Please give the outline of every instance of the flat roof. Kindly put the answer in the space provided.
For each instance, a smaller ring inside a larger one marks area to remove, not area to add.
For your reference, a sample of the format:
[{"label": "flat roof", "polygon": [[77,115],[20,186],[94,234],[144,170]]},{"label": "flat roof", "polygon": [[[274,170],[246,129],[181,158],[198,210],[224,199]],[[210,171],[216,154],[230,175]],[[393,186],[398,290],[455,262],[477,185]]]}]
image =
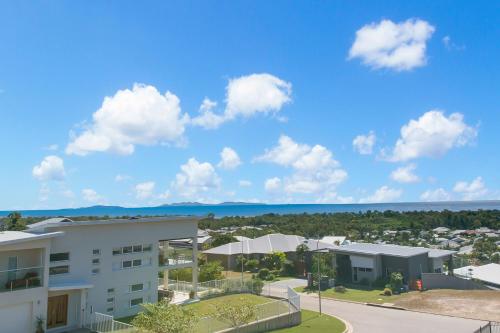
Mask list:
[{"label": "flat roof", "polygon": [[162,217],[136,218],[118,219],[97,220],[79,221],[74,221],[68,218],[53,218],[35,223],[27,226],[29,230],[42,230],[48,227],[66,227],[100,225],[118,224],[139,223],[157,223],[166,222],[187,221],[198,222],[202,217],[186,216],[164,216]]},{"label": "flat roof", "polygon": [[373,255],[384,255],[402,257],[409,257],[426,253],[430,252],[431,249],[420,247],[414,247],[397,245],[387,244],[359,243],[351,243],[351,244],[339,246],[332,248],[332,252],[338,252],[351,253]]},{"label": "flat roof", "polygon": [[39,234],[35,234],[27,232],[21,231],[2,231],[0,234],[0,245],[5,245],[25,242],[56,237],[63,234],[63,232],[56,232]]}]

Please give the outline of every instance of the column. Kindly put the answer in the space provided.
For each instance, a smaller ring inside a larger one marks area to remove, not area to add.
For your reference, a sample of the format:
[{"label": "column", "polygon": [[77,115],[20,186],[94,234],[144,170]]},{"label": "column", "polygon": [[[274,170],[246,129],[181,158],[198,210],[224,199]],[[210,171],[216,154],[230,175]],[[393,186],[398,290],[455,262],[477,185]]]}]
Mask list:
[{"label": "column", "polygon": [[198,256],[197,258],[198,253],[198,249],[197,236],[192,238],[192,253],[193,257],[192,272],[192,281],[193,289],[195,296],[196,299],[197,297],[198,277]]},{"label": "column", "polygon": [[86,289],[81,289],[80,292],[80,316],[79,325],[82,329],[84,327],[86,314],[85,308],[86,310]]}]

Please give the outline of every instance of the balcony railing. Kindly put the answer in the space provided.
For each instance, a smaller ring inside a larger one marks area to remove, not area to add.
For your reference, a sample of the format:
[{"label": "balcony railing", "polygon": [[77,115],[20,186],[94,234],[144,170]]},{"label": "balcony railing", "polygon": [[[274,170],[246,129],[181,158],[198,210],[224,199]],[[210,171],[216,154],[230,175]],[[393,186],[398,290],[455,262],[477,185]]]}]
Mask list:
[{"label": "balcony railing", "polygon": [[43,279],[44,269],[43,265],[38,267],[20,268],[20,269],[0,271],[0,292],[9,292],[17,290],[40,287],[43,285]]}]

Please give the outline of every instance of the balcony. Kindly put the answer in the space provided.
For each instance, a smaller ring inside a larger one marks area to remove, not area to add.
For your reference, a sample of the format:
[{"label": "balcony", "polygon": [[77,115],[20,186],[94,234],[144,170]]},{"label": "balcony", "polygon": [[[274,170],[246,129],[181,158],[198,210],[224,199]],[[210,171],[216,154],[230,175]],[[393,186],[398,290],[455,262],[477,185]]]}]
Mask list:
[{"label": "balcony", "polygon": [[41,266],[37,267],[32,267],[9,270],[0,271],[0,292],[9,292],[26,289],[39,287],[43,286],[44,267]]},{"label": "balcony", "polygon": [[193,251],[192,244],[185,240],[170,240],[166,241],[161,241],[159,248],[159,258],[158,260],[160,268],[177,268],[190,267],[193,263]]}]

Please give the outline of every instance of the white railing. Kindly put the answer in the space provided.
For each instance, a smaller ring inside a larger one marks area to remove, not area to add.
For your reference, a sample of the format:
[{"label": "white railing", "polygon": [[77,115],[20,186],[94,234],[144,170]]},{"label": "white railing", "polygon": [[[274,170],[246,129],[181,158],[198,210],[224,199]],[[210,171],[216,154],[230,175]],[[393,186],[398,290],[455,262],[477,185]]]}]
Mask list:
[{"label": "white railing", "polygon": [[[228,279],[214,280],[198,283],[197,286],[198,298],[204,298],[212,295],[239,292],[243,292],[258,293],[258,291],[253,288],[253,280],[250,278],[240,279],[242,278],[232,278]],[[158,284],[161,289],[182,293],[188,293],[193,290],[194,290],[192,282],[184,281],[169,280],[167,288],[165,288],[162,277],[158,279]]]},{"label": "white railing", "polygon": [[121,333],[137,333],[138,331],[134,326],[114,320],[113,316],[96,312],[91,316],[90,322],[87,328],[98,333],[118,332]]}]

